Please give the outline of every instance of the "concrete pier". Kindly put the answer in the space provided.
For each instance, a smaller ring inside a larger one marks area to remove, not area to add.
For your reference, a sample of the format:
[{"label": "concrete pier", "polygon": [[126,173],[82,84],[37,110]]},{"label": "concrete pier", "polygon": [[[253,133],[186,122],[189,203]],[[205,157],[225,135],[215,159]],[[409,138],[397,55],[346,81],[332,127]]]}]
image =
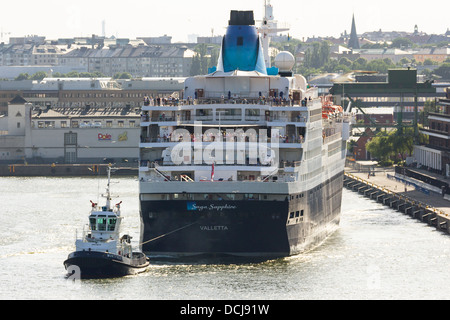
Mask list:
[{"label": "concrete pier", "polygon": [[375,172],[374,175],[370,175],[366,172],[358,172],[350,168],[346,168],[344,183],[344,187],[355,192],[362,194],[368,198],[390,207],[402,213],[424,222],[440,231],[450,234],[450,201],[444,199],[442,195],[436,192],[426,189],[422,184],[420,188],[414,186],[414,184],[396,177],[393,169],[389,169]]},{"label": "concrete pier", "polygon": [[[10,165],[0,165],[0,176],[5,177],[38,177],[36,176],[53,177],[78,176],[89,176],[106,175],[109,164],[44,164],[40,165],[30,164],[27,165],[23,164],[14,164]],[[114,174],[117,175],[138,175],[138,171],[137,167],[120,167],[112,166],[117,169]]]}]

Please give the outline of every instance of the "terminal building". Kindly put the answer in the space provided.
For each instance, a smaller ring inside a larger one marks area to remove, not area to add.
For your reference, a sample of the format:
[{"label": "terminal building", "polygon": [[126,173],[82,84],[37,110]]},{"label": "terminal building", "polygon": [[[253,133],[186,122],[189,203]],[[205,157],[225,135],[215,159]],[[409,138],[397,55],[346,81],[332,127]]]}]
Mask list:
[{"label": "terminal building", "polygon": [[165,96],[170,95],[181,96],[184,86],[184,82],[185,78],[145,78],[133,80],[129,79],[95,78],[53,78],[49,77],[39,81],[26,80],[18,81],[0,81],[0,114],[7,115],[8,103],[18,95],[36,106],[56,108],[63,107],[69,108],[102,107],[139,107],[145,96]]},{"label": "terminal building", "polygon": [[74,163],[81,164],[114,163],[124,165],[132,165],[137,163],[139,154],[140,114],[140,108],[120,107],[89,107],[67,108],[36,108],[22,97],[18,96],[9,103],[8,116],[0,118],[0,163],[26,163],[43,164],[48,163],[69,164]]}]

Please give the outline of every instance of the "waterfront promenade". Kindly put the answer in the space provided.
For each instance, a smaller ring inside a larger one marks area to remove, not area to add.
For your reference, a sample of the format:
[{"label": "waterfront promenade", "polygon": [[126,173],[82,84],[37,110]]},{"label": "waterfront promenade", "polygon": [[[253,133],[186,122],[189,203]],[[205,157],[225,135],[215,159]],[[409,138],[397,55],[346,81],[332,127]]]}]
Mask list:
[{"label": "waterfront promenade", "polygon": [[362,180],[367,184],[373,184],[374,186],[378,186],[378,189],[383,188],[389,191],[389,192],[404,196],[427,205],[446,215],[450,216],[450,201],[443,198],[443,196],[437,192],[424,190],[420,188],[418,189],[411,184],[401,179],[395,179],[395,173],[394,168],[377,168],[377,170],[369,176],[367,170],[360,170],[348,167],[344,168],[346,173]]}]

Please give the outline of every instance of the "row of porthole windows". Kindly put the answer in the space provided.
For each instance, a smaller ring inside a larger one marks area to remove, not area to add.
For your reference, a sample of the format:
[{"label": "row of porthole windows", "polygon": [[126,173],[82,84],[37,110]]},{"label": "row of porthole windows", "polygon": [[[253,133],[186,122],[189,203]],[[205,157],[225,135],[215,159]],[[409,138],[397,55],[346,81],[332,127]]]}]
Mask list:
[{"label": "row of porthole windows", "polygon": [[304,197],[305,194],[303,192],[302,194],[292,195],[290,196],[291,200],[295,199],[299,199]]},{"label": "row of porthole windows", "polygon": [[304,215],[304,210],[300,210],[302,211],[290,212],[289,217],[289,219],[297,218],[299,217],[303,217]]}]

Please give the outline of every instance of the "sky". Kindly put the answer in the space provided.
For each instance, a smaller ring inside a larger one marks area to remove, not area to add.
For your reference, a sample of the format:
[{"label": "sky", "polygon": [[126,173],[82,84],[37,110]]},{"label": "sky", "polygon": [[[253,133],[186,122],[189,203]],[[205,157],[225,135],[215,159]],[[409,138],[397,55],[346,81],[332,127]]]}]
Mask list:
[{"label": "sky", "polygon": [[[4,0],[0,12],[0,41],[7,41],[10,36],[17,37],[28,35],[46,36],[47,39],[70,38],[81,36],[102,35],[102,21],[105,21],[107,37],[114,36],[124,38],[146,37],[168,35],[173,37],[173,42],[187,42],[189,34],[196,34],[200,36],[221,35],[225,33],[231,10],[254,10],[256,20],[262,19],[264,0],[141,0],[81,0],[73,1],[51,0],[28,1],[22,0]],[[272,0],[275,19],[290,26],[290,36],[300,39],[316,36],[331,36],[338,37],[345,31],[350,32],[352,16],[354,13],[358,33],[382,30],[387,31],[402,31],[413,32],[416,23],[420,31],[430,34],[444,34],[450,26],[448,15],[450,11],[450,0],[435,0],[429,3],[399,0],[322,0],[318,1],[292,0]]]}]

